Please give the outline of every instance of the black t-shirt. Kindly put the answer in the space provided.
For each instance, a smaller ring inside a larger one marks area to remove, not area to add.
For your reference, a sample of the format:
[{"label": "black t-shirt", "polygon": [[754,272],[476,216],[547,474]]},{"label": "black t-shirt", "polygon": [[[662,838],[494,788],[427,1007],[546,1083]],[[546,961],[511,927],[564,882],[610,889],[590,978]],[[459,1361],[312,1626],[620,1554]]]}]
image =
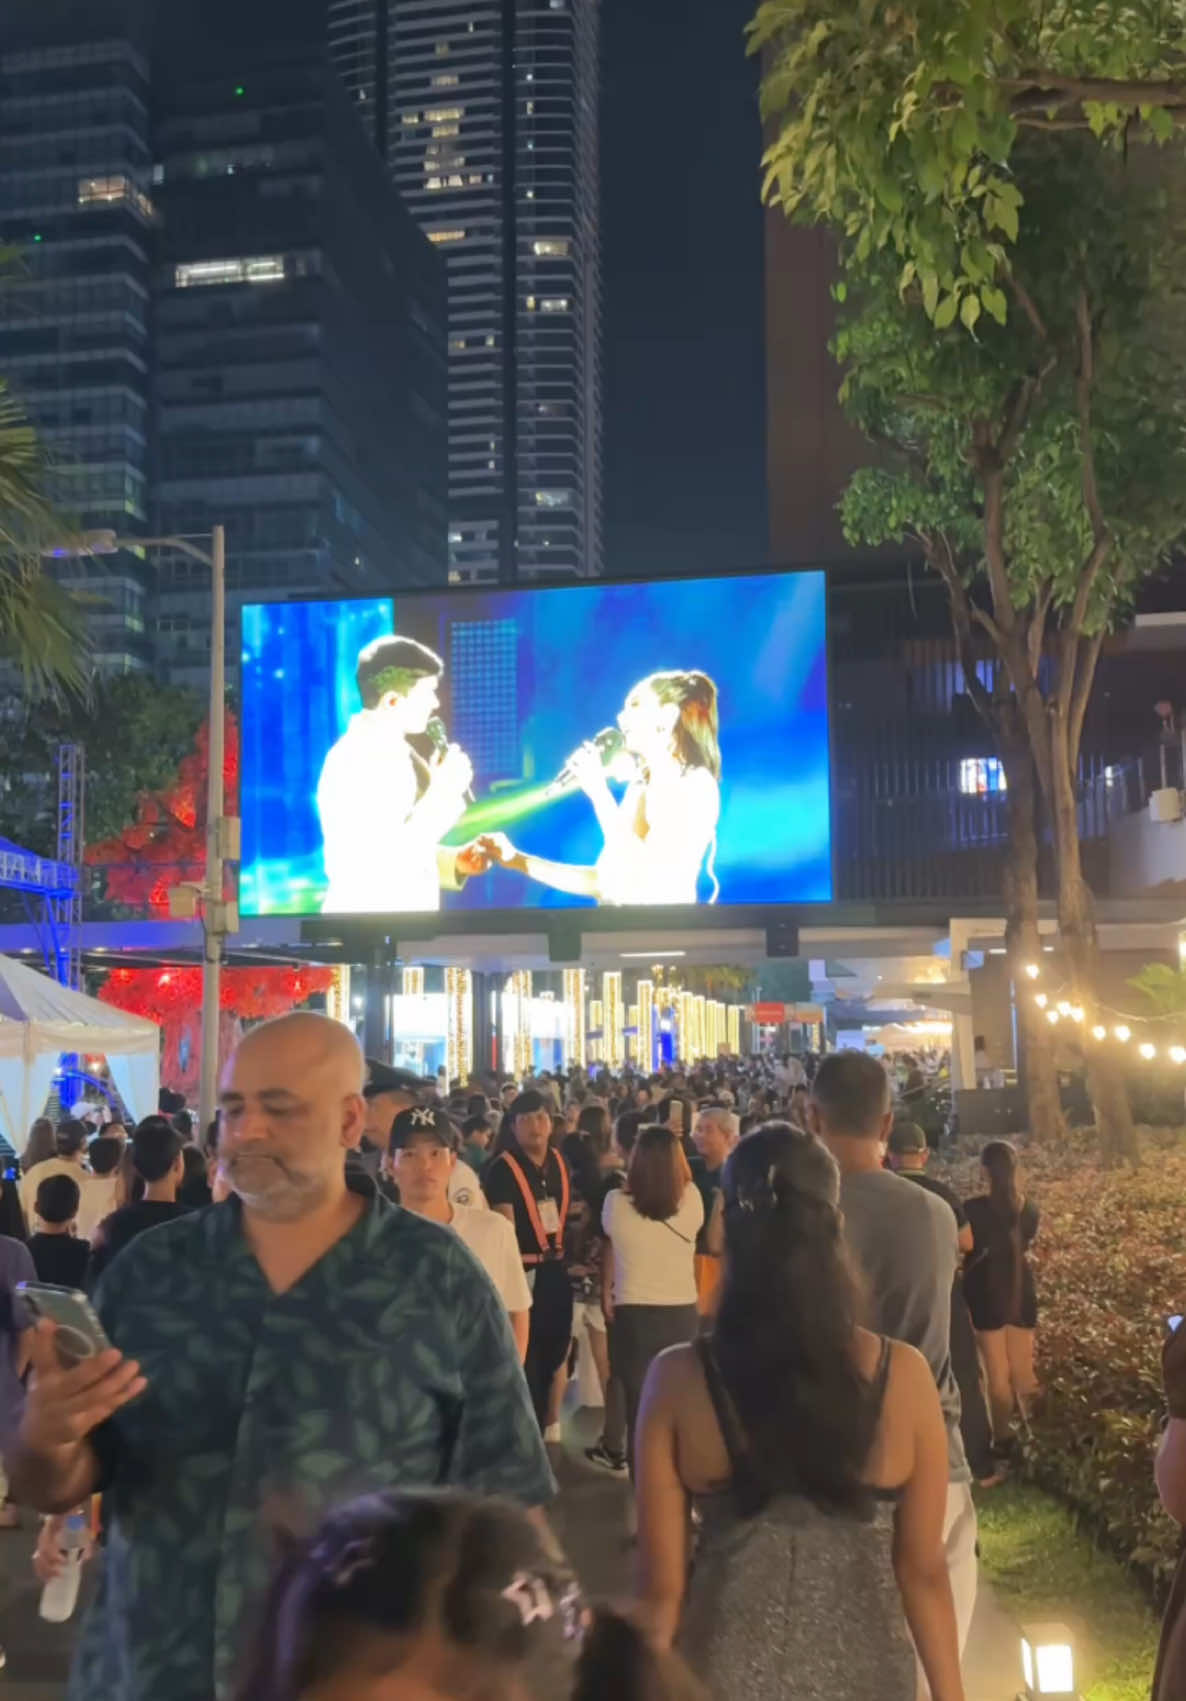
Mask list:
[{"label": "black t-shirt", "polygon": [[120,1208],[103,1222],[103,1242],[92,1249],[88,1273],[89,1283],[93,1286],[112,1259],[140,1233],[188,1213],[189,1207],[175,1202],[142,1200]]},{"label": "black t-shirt", "polygon": [[1037,1304],[1033,1275],[1026,1254],[1040,1226],[1038,1207],[1028,1200],[1024,1202],[1016,1226],[1005,1220],[986,1194],[968,1199],[965,1209],[974,1234],[974,1248],[965,1265],[964,1292],[976,1329],[990,1332],[1009,1325],[1033,1329],[1037,1321]]},{"label": "black t-shirt", "polygon": [[921,1186],[926,1190],[942,1199],[952,1210],[955,1216],[958,1228],[962,1230],[968,1220],[963,1204],[956,1193],[947,1185],[931,1176],[924,1171],[901,1169],[896,1172],[904,1178]]},{"label": "black t-shirt", "polygon": [[[550,1146],[543,1166],[537,1166],[513,1140],[500,1155],[487,1163],[481,1174],[481,1184],[489,1206],[512,1205],[514,1212],[514,1226],[520,1252],[537,1263],[541,1250],[538,1237],[517,1179],[505,1159],[505,1155],[511,1156],[518,1165],[538,1204],[549,1199],[553,1201],[558,1215],[561,1207],[566,1173],[561,1156]],[[562,1236],[551,1234],[547,1237],[547,1256],[550,1260],[563,1258]]]},{"label": "black t-shirt", "polygon": [[29,1237],[28,1246],[39,1282],[75,1289],[84,1288],[90,1253],[90,1243],[70,1235],[57,1235],[38,1232]]}]

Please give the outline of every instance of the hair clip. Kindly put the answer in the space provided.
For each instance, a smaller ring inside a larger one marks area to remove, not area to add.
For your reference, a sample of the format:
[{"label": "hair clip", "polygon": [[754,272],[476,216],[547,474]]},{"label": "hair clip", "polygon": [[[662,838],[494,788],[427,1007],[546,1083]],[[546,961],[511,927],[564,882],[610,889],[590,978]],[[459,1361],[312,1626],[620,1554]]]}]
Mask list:
[{"label": "hair clip", "polygon": [[519,1571],[501,1592],[504,1599],[510,1601],[518,1610],[522,1624],[526,1627],[535,1622],[550,1620],[557,1609],[547,1582],[540,1576]]},{"label": "hair clip", "polygon": [[333,1552],[327,1544],[320,1544],[312,1556],[320,1566],[325,1579],[335,1588],[345,1588],[361,1572],[371,1567],[375,1561],[375,1546],[373,1537],[367,1536],[353,1539],[337,1552]]}]

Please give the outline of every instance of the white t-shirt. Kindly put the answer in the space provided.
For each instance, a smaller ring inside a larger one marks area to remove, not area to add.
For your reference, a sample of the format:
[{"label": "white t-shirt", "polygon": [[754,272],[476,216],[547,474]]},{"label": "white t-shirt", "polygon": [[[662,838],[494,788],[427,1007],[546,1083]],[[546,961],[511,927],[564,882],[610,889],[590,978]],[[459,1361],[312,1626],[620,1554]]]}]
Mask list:
[{"label": "white t-shirt", "polygon": [[485,1213],[489,1208],[478,1177],[472,1167],[462,1160],[458,1159],[455,1164],[450,1179],[448,1189],[448,1198],[451,1204]]},{"label": "white t-shirt", "polygon": [[119,1177],[115,1173],[102,1176],[93,1175],[80,1182],[81,1192],[80,1204],[76,1221],[76,1233],[79,1239],[92,1240],[98,1224],[116,1209],[116,1196]]},{"label": "white t-shirt", "polygon": [[689,1305],[698,1302],[694,1265],[695,1239],[703,1223],[703,1200],[697,1187],[690,1182],[674,1216],[663,1222],[641,1216],[626,1191],[617,1188],[606,1195],[601,1223],[612,1244],[615,1305]]},{"label": "white t-shirt", "polygon": [[498,1212],[454,1206],[451,1226],[482,1264],[509,1313],[521,1312],[530,1308],[532,1300],[514,1230],[510,1222]]}]

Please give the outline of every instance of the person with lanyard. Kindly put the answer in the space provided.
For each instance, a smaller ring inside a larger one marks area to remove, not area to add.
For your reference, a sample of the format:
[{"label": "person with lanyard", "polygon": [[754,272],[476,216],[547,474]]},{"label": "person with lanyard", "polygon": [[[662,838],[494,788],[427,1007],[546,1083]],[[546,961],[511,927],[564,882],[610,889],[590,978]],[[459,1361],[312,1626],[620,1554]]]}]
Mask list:
[{"label": "person with lanyard", "polygon": [[564,1235],[571,1199],[571,1185],[566,1162],[552,1144],[552,1114],[549,1100],[531,1088],[519,1094],[509,1106],[499,1151],[484,1168],[481,1179],[488,1204],[512,1222],[532,1295],[531,1324],[524,1369],[540,1429],[546,1433],[548,1400],[554,1378],[569,1352],[573,1317],[572,1291],[564,1255]]}]

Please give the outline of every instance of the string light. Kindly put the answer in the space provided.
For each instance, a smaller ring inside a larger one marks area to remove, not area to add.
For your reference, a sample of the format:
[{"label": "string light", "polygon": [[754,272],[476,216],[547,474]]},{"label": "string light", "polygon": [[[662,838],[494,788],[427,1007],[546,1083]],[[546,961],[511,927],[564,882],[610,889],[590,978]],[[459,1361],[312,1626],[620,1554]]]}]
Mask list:
[{"label": "string light", "polygon": [[1060,1013],[1056,1010],[1049,1010],[1047,1013],[1047,1020],[1053,1025],[1057,1025],[1060,1020]]},{"label": "string light", "polygon": [[1045,1009],[1049,1001],[1047,994],[1043,992],[1035,995],[1034,1001],[1039,1009]]},{"label": "string light", "polygon": [[1180,1065],[1186,1062],[1186,1048],[1179,1045],[1175,1045],[1169,1048],[1168,1056],[1175,1065]]},{"label": "string light", "polygon": [[1027,963],[1024,967],[1024,973],[1026,977],[1032,980],[1038,979],[1041,971],[1039,965],[1032,963]]},{"label": "string light", "polygon": [[1156,1055],[1156,1047],[1148,1042],[1143,1042],[1139,1047],[1139,1052],[1142,1058],[1146,1060],[1152,1060]]},{"label": "string light", "polygon": [[1122,1043],[1127,1043],[1131,1038],[1131,1029],[1125,1024],[1119,1024],[1113,1030],[1114,1038]]},{"label": "string light", "polygon": [[1102,1025],[1097,1024],[1091,1029],[1093,1038],[1101,1042],[1107,1038],[1107,1029]]},{"label": "string light", "polygon": [[1072,1013],[1072,1007],[1069,1001],[1065,1000],[1060,1000],[1057,1005],[1058,1014],[1063,1017],[1070,1017]]},{"label": "string light", "polygon": [[1081,1006],[1072,1006],[1070,1013],[1071,1019],[1078,1024],[1082,1024],[1085,1018],[1085,1013]]},{"label": "string light", "polygon": [[[1050,993],[1044,990],[1035,990],[1032,995],[1035,1006],[1045,1013],[1047,1021],[1055,1028],[1063,1018],[1081,1026],[1087,1022],[1087,1012],[1084,1005],[1060,996],[1052,1006]],[[1142,1040],[1133,1049],[1144,1062],[1167,1061],[1178,1066],[1186,1065],[1186,1042],[1161,1047],[1149,1040]],[[1090,1038],[1098,1043],[1106,1042],[1110,1037],[1123,1046],[1133,1040],[1133,1029],[1128,1020],[1118,1020],[1110,1030],[1098,1017],[1089,1027]],[[1043,971],[1037,964],[1030,963],[1023,966],[1022,972],[1029,981],[1039,980]],[[1106,1008],[1097,1014],[1117,1016],[1121,1014],[1113,1009],[1110,1013]],[[1147,1020],[1152,1023],[1160,1019],[1151,1014]],[[1133,1017],[1143,1027],[1146,1019]],[[1157,1037],[1165,1038],[1163,1029]],[[1182,942],[1186,948],[1186,933]]]}]

